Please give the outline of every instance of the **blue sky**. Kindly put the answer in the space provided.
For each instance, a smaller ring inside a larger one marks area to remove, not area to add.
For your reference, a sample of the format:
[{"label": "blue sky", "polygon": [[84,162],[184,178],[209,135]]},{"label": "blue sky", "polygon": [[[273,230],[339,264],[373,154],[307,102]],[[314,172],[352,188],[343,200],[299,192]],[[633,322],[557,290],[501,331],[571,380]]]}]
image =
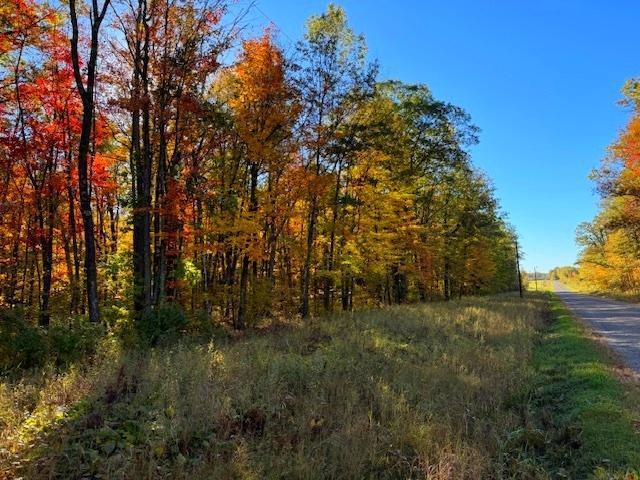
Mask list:
[{"label": "blue sky", "polygon": [[[574,263],[577,251],[574,236],[576,225],[593,217],[599,201],[588,178],[589,172],[598,165],[606,150],[626,121],[628,113],[617,104],[624,79],[640,75],[637,34],[640,17],[640,1],[573,0],[343,0],[335,2],[344,7],[355,32],[365,34],[371,56],[380,60],[380,78],[427,84],[438,98],[449,101],[465,108],[482,131],[480,144],[472,150],[474,162],[492,178],[502,206],[520,234],[525,256],[524,269],[544,271],[556,266]],[[267,21],[260,11],[273,20],[281,31],[281,43],[285,46],[301,37],[307,16],[323,11],[329,2],[320,0],[257,0],[255,8],[246,19],[258,23]]]}]

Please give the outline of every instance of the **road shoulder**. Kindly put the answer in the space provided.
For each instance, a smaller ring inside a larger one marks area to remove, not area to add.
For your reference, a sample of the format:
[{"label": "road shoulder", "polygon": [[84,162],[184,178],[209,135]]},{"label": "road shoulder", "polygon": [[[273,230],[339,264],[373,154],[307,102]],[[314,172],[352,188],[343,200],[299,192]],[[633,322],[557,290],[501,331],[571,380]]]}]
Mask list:
[{"label": "road shoulder", "polygon": [[609,349],[596,340],[588,327],[572,315],[557,295],[549,292],[551,307],[551,318],[536,347],[534,358],[535,373],[531,404],[533,417],[541,430],[546,432],[546,442],[542,458],[558,476],[568,478],[640,478],[640,436],[638,429],[640,414],[640,386],[634,377],[621,375],[620,365]]}]

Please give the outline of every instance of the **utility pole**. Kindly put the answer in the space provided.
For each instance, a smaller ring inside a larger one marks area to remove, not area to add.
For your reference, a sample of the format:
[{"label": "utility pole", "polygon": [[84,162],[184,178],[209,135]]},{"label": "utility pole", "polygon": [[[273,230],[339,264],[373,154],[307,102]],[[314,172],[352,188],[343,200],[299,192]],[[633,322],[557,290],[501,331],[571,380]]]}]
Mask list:
[{"label": "utility pole", "polygon": [[536,267],[534,267],[534,275],[535,289],[536,293],[538,291],[537,280],[537,274]]},{"label": "utility pole", "polygon": [[517,272],[518,280],[519,294],[520,298],[523,298],[522,281],[521,273],[520,268],[520,264],[519,262],[520,258],[519,251],[519,247],[517,237],[515,240],[516,260]]}]

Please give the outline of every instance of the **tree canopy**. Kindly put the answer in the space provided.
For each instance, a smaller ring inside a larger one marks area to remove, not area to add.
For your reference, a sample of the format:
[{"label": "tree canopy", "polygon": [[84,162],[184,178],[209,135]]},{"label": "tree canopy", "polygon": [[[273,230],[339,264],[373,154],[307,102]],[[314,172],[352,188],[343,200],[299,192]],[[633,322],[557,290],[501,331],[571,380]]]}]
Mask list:
[{"label": "tree canopy", "polygon": [[[224,0],[206,3],[195,0],[142,0],[68,4],[69,10],[42,0],[8,0],[0,8],[0,270],[0,305],[23,309],[45,327],[52,317],[88,313],[93,322],[125,313],[140,320],[169,304],[211,322],[243,329],[263,318],[299,314],[303,317],[343,309],[511,290],[517,286],[515,232],[505,221],[489,179],[472,164],[469,148],[478,141],[479,131],[463,108],[437,99],[426,85],[378,80],[378,65],[369,59],[364,36],[353,31],[342,8],[334,4],[308,20],[304,37],[289,51],[280,47],[274,26],[255,38],[245,37]],[[625,196],[615,219],[624,233],[618,241],[633,242],[634,181],[624,172],[634,172],[635,120],[614,151],[628,162],[614,184]]]}]

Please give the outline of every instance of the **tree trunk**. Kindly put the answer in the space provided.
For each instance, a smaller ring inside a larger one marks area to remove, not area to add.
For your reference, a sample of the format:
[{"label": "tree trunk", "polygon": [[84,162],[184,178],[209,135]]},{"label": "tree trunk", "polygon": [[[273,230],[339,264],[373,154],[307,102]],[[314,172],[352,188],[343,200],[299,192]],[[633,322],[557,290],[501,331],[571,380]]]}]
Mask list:
[{"label": "tree trunk", "polygon": [[[245,328],[246,321],[247,297],[248,282],[250,258],[248,253],[244,251],[241,271],[240,284],[239,305],[236,325],[235,328],[241,330]],[[258,165],[255,161],[250,164],[250,199],[249,212],[251,217],[256,213],[258,208],[257,197],[257,187]],[[252,234],[252,243],[256,237]],[[254,270],[254,277],[256,273]]]},{"label": "tree trunk", "polygon": [[96,250],[94,232],[94,226],[91,203],[90,190],[87,167],[87,160],[89,144],[89,138],[91,126],[91,114],[87,113],[93,109],[93,105],[85,106],[85,111],[82,124],[82,130],[79,148],[78,169],[80,196],[80,204],[84,230],[85,244],[85,263],[84,267],[86,280],[87,301],[90,322],[95,323],[100,322],[100,313],[98,301],[97,269],[96,260]]},{"label": "tree trunk", "polygon": [[80,262],[77,235],[77,227],[75,213],[75,194],[72,185],[71,168],[67,173],[67,179],[68,183],[67,192],[69,207],[68,217],[69,225],[69,235],[71,240],[73,264],[73,269],[72,280],[70,285],[71,289],[70,310],[73,313],[77,313],[79,308],[81,292],[80,291]]},{"label": "tree trunk", "polygon": [[311,203],[309,217],[309,223],[307,231],[306,253],[302,271],[301,274],[301,294],[300,313],[303,318],[309,317],[309,298],[310,282],[311,264],[313,252],[313,248],[315,233],[315,227],[317,216],[317,201],[315,196],[311,199]]},{"label": "tree trunk", "polygon": [[395,303],[401,304],[406,302],[407,298],[407,285],[406,276],[400,269],[400,265],[394,265],[392,268],[393,294],[394,299]]},{"label": "tree trunk", "polygon": [[[66,228],[64,220],[60,221],[60,227],[62,239],[67,275],[71,291],[73,293],[73,287],[75,280],[74,281],[73,266],[70,244],[70,240],[68,232]],[[70,301],[69,309],[69,313],[74,313],[73,308]]]},{"label": "tree trunk", "polygon": [[450,265],[448,255],[444,259],[444,296],[445,301],[449,301],[451,296],[450,273]]},{"label": "tree trunk", "polygon": [[[141,197],[140,201],[144,208],[141,213],[140,240],[140,245],[142,260],[142,278],[144,307],[148,309],[151,304],[152,287],[151,240],[150,234],[151,228],[151,206],[152,162],[151,127],[149,96],[149,77],[148,79],[150,30],[145,19],[144,25],[145,31],[145,42],[143,52],[142,82],[143,86],[144,102],[142,112],[142,159],[140,177],[140,182],[138,193]],[[144,15],[146,19],[147,4],[145,0]]]},{"label": "tree trunk", "polygon": [[49,309],[52,277],[53,255],[53,235],[54,231],[53,227],[55,210],[53,200],[49,198],[47,201],[47,215],[46,222],[41,222],[42,233],[46,224],[46,235],[43,232],[42,244],[42,264],[43,266],[40,314],[39,322],[40,326],[48,327],[50,320],[50,313]]},{"label": "tree trunk", "polygon": [[166,252],[167,245],[165,236],[166,234],[164,220],[166,207],[165,203],[166,189],[166,135],[161,114],[160,127],[160,135],[158,168],[156,176],[155,202],[156,210],[154,217],[154,282],[153,303],[158,305],[164,300],[166,284],[167,261]]},{"label": "tree trunk", "polygon": [[16,304],[16,300],[15,296],[17,287],[19,262],[19,249],[22,224],[20,221],[19,229],[13,244],[12,251],[12,255],[13,261],[10,267],[10,275],[7,287],[6,300],[10,306],[14,306]]},{"label": "tree trunk", "polygon": [[349,311],[349,304],[351,281],[350,274],[344,272],[342,276],[341,289],[341,303],[343,311]]},{"label": "tree trunk", "polygon": [[323,302],[325,311],[330,312],[333,308],[333,295],[334,281],[332,275],[334,264],[336,228],[338,218],[339,208],[338,202],[340,197],[342,162],[339,162],[337,170],[335,188],[332,207],[332,220],[330,234],[330,240],[325,264],[326,274],[324,281],[324,295]]},{"label": "tree trunk", "polygon": [[72,27],[71,54],[76,85],[83,103],[83,112],[81,132],[78,151],[78,175],[81,212],[85,237],[85,272],[89,320],[93,323],[100,322],[100,313],[98,301],[98,293],[95,238],[93,217],[92,213],[90,184],[88,176],[88,158],[94,115],[94,89],[96,81],[96,68],[98,53],[98,39],[100,26],[105,16],[110,0],[104,0],[102,9],[98,12],[97,0],[94,0],[91,12],[91,31],[89,60],[87,64],[86,82],[83,80],[78,50],[79,31],[76,10],[76,0],[69,0]]},{"label": "tree trunk", "polygon": [[[132,101],[134,107],[131,114],[132,122],[130,160],[133,178],[132,191],[134,200],[133,223],[133,266],[134,288],[134,310],[139,317],[151,306],[151,264],[150,241],[151,181],[150,120],[148,94],[148,57],[149,29],[146,18],[147,4],[145,0],[141,0],[138,4],[138,9],[137,13],[138,25],[142,24],[143,32],[138,31],[135,44],[133,61],[134,65]],[[140,131],[141,125],[141,108],[142,110],[142,148]],[[144,48],[140,37],[144,32]]]},{"label": "tree trunk", "polygon": [[245,328],[246,320],[247,294],[247,288],[249,272],[249,255],[244,254],[242,263],[240,279],[240,288],[239,303],[238,314],[234,323],[234,328],[237,330],[242,330]]}]

